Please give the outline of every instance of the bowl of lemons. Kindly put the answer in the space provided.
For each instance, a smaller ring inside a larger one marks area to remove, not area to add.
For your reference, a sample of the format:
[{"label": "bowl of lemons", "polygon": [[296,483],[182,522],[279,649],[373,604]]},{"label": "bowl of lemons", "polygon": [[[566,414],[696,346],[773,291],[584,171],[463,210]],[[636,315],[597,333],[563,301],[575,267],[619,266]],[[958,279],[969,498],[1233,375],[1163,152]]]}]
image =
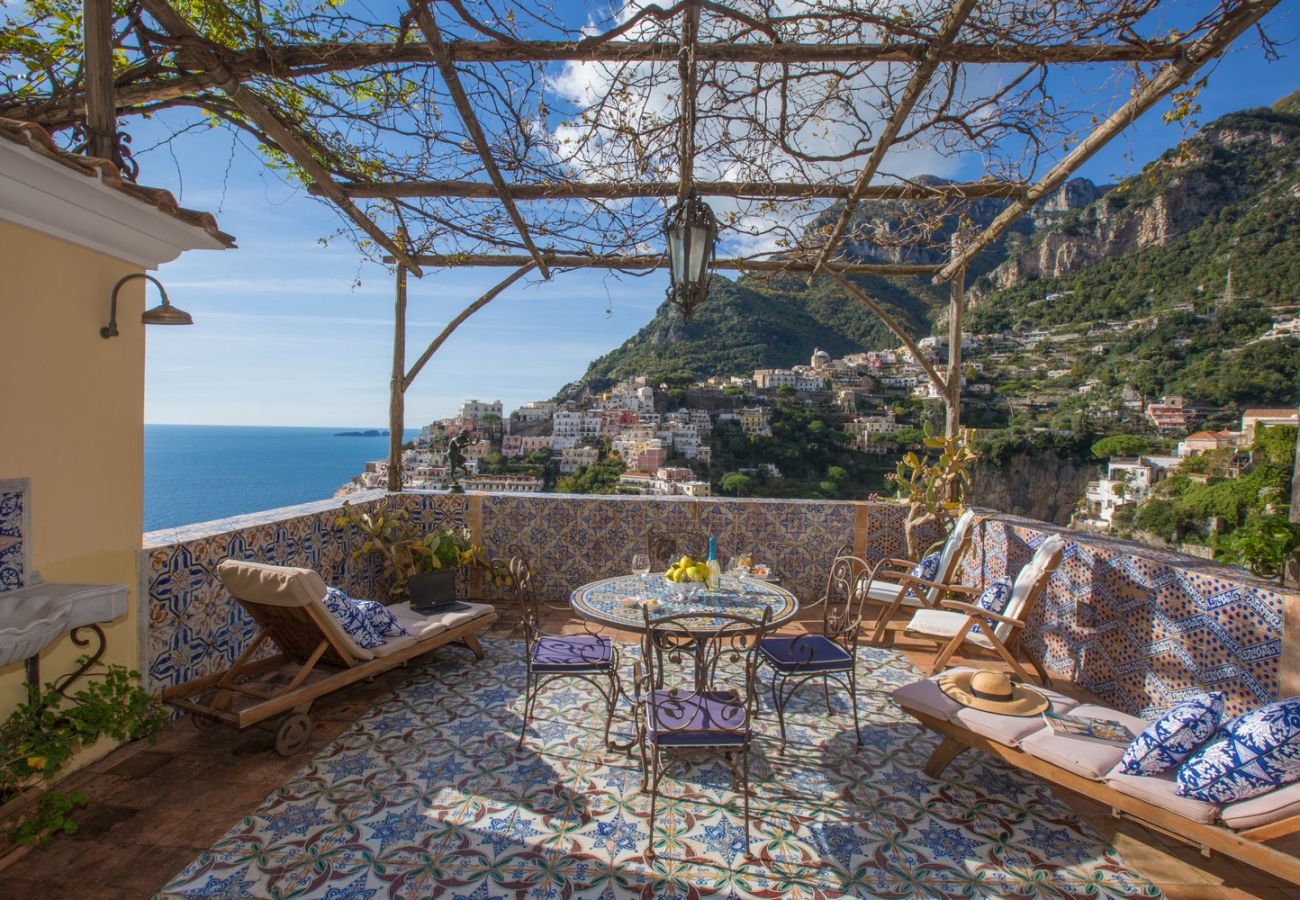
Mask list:
[{"label": "bowl of lemons", "polygon": [[695,560],[688,556],[683,556],[666,571],[664,575],[670,589],[677,593],[680,598],[686,598],[699,592],[707,578],[707,566],[705,562]]}]

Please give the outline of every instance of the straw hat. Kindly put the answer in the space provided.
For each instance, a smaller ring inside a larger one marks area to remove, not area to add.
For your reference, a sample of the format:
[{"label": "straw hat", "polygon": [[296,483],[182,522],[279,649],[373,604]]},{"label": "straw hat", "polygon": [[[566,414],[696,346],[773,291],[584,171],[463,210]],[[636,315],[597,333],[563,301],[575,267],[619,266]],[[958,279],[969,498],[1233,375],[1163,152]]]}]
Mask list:
[{"label": "straw hat", "polygon": [[947,674],[939,677],[938,686],[951,699],[969,708],[1005,715],[1029,717],[1044,712],[1051,703],[1040,691],[1013,682],[1009,674],[991,670],[978,670]]}]

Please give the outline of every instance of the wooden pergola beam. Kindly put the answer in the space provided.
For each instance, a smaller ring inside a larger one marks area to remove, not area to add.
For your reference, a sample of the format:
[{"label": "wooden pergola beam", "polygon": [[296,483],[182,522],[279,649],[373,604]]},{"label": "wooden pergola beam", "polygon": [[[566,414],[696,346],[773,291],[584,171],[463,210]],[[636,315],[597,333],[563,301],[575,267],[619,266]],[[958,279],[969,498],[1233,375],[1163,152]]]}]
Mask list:
[{"label": "wooden pergola beam", "polygon": [[318,161],[306,141],[283,122],[226,67],[220,54],[165,0],[142,0],[144,6],[155,20],[174,37],[186,45],[186,52],[209,74],[213,81],[252,122],[275,142],[358,227],[417,276],[423,274],[420,266],[345,195],[323,164]]},{"label": "wooden pergola beam", "polygon": [[859,287],[847,279],[841,271],[834,268],[828,268],[824,270],[851,295],[865,304],[903,343],[942,395],[946,397],[950,396],[947,383],[917,343],[897,321],[877,302]]},{"label": "wooden pergola beam", "polygon": [[459,326],[474,313],[485,306],[513,284],[538,265],[531,259],[524,258],[523,264],[514,272],[478,298],[447,324],[439,334],[430,344],[405,375],[401,382],[401,388],[403,392],[409,388],[422,369],[442,345]]},{"label": "wooden pergola beam", "polygon": [[438,66],[457,111],[507,214],[543,277],[550,279],[550,270],[534,242],[529,229],[522,217],[496,162],[492,150],[448,52],[446,42],[424,0],[409,0],[409,4],[417,24],[428,42],[428,51]]},{"label": "wooden pergola beam", "polygon": [[[430,50],[425,43],[325,42],[310,45],[280,44],[229,53],[224,64],[239,78],[266,76],[290,79],[380,65],[427,62]],[[579,61],[621,63],[675,60],[679,45],[663,42],[471,41],[447,40],[448,56],[454,64]],[[1176,41],[1158,40],[1132,44],[998,45],[953,43],[940,55],[942,63],[999,64],[1015,65],[1156,62],[1177,58],[1181,44]],[[928,45],[916,42],[815,44],[697,43],[696,57],[699,62],[814,64],[819,63],[921,62]],[[117,109],[126,111],[142,104],[171,100],[217,85],[207,73],[190,73],[159,78],[147,77],[143,68],[120,73],[115,90]],[[57,125],[80,120],[85,114],[85,97],[79,94],[57,103],[17,104],[0,109],[0,116]]]},{"label": "wooden pergola beam", "polygon": [[[565,182],[548,184],[508,184],[509,195],[517,202],[570,199],[619,199],[676,197],[679,182],[620,183],[616,182]],[[1019,198],[1028,186],[1022,182],[983,181],[932,186],[910,183],[871,185],[859,192],[858,199],[887,200],[952,200],[990,198]],[[460,198],[493,200],[498,198],[496,187],[486,182],[448,180],[395,183],[344,183],[339,186],[349,197],[375,199],[420,198]],[[783,182],[735,182],[695,181],[694,185],[699,195],[767,199],[846,199],[854,188],[851,184]]]},{"label": "wooden pergola beam", "polygon": [[940,52],[955,40],[958,33],[976,6],[976,0],[957,0],[949,11],[940,29],[914,71],[895,108],[863,168],[860,172],[837,220],[819,253],[809,278],[810,287],[835,250],[854,213],[861,191],[868,186],[941,62]]},{"label": "wooden pergola beam", "polygon": [[1186,49],[1185,53],[1164,67],[1127,102],[1106,119],[1038,181],[1027,190],[1024,196],[1009,205],[979,234],[964,244],[934,278],[935,284],[951,279],[981,251],[993,242],[1038,201],[1058,187],[1101,148],[1164,97],[1184,83],[1200,68],[1223,51],[1237,38],[1277,5],[1278,0],[1240,0],[1239,4]]},{"label": "wooden pergola beam", "polygon": [[[550,266],[563,269],[602,268],[621,270],[653,270],[669,268],[665,255],[596,255],[564,254],[543,249],[542,254]],[[528,256],[511,254],[423,254],[415,257],[421,264],[433,267],[519,267],[533,260]],[[936,264],[843,263],[832,262],[826,270],[858,275],[895,276],[918,276],[933,275],[942,267]],[[729,258],[716,260],[711,269],[743,272],[779,272],[802,273],[811,271],[812,262],[797,260],[753,260]],[[387,258],[383,261],[392,264],[395,260]]]}]

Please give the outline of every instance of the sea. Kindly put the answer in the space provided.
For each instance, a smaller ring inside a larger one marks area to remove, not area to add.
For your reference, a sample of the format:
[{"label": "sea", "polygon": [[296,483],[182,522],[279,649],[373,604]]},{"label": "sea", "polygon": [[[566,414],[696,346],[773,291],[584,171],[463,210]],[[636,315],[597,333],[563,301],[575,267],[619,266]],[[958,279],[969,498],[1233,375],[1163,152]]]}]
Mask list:
[{"label": "sea", "polygon": [[[331,498],[337,489],[363,470],[366,462],[388,457],[388,435],[371,437],[337,436],[342,431],[365,431],[369,428],[268,427],[146,424],[144,435],[144,531],[152,531]],[[407,429],[403,440],[415,440],[419,429]]]}]

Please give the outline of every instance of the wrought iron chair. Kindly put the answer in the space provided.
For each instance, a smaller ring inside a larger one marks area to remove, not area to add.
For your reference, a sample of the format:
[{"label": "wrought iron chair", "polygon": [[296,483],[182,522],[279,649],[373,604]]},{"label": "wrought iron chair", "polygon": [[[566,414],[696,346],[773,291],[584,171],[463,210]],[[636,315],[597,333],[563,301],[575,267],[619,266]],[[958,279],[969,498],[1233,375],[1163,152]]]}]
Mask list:
[{"label": "wrought iron chair", "polygon": [[[770,624],[770,609],[759,618],[709,613],[687,613],[652,619],[648,610],[643,610],[645,625],[641,660],[634,664],[634,706],[637,711],[643,773],[642,789],[652,792],[646,858],[654,857],[654,829],[660,783],[672,761],[665,754],[687,751],[709,755],[723,762],[731,770],[733,791],[739,778],[744,799],[746,859],[750,858],[749,750],[753,732],[758,647]],[[667,676],[679,673],[687,660],[694,665],[691,686],[668,686]]]},{"label": "wrought iron chair", "polygon": [[581,635],[553,635],[544,633],[542,622],[543,603],[539,601],[528,560],[521,554],[516,552],[508,563],[512,584],[519,603],[526,651],[526,677],[523,718],[518,746],[522,749],[538,695],[546,685],[558,679],[571,678],[581,679],[594,687],[606,701],[606,714],[603,739],[608,748],[611,722],[619,694],[618,675],[618,650],[610,638],[589,632]]},{"label": "wrought iron chair", "polygon": [[818,602],[824,605],[822,634],[768,637],[760,642],[759,660],[772,668],[771,696],[777,713],[781,736],[781,753],[785,751],[787,739],[784,717],[786,703],[809,681],[821,678],[828,711],[833,712],[830,697],[830,681],[835,681],[847,689],[851,701],[857,744],[862,745],[856,686],[856,653],[866,592],[863,588],[869,578],[865,563],[852,555],[844,554],[836,557],[831,566],[823,596]]},{"label": "wrought iron chair", "polygon": [[692,555],[699,559],[706,551],[708,544],[708,535],[701,532],[675,532],[652,530],[647,534],[647,551],[652,567],[661,570],[675,562],[683,555]]}]

